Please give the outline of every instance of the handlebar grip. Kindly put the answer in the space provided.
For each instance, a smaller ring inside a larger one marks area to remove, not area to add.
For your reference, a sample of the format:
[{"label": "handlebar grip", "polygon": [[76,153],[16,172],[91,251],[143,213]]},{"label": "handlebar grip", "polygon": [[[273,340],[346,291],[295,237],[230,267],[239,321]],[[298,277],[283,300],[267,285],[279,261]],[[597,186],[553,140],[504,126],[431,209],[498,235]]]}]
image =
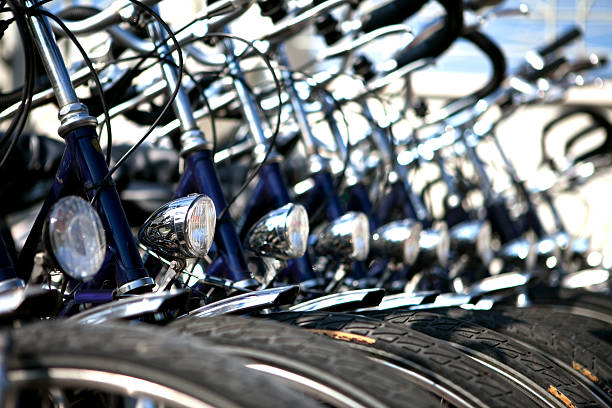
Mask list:
[{"label": "handlebar grip", "polygon": [[538,54],[542,56],[546,56],[551,53],[575,40],[582,36],[582,31],[579,27],[575,26],[563,34],[555,40],[549,44],[545,45],[541,47],[537,50]]},{"label": "handlebar grip", "polygon": [[437,57],[447,50],[460,35],[463,27],[463,2],[455,0],[437,0],[444,8],[446,12],[444,27],[437,31],[417,45],[413,47],[409,47],[394,58],[399,68],[417,60],[430,57]]},{"label": "handlebar grip", "polygon": [[559,57],[546,64],[543,68],[539,70],[535,70],[525,75],[525,78],[529,81],[533,81],[539,78],[543,78],[548,77],[556,71],[562,66],[567,63],[567,59],[564,57]]},{"label": "handlebar grip", "polygon": [[489,80],[485,85],[471,95],[479,99],[483,98],[493,92],[499,87],[506,77],[507,66],[505,57],[502,51],[496,43],[491,38],[479,31],[475,31],[461,35],[462,37],[473,43],[477,47],[488,57],[492,64],[493,72]]},{"label": "handlebar grip", "polygon": [[422,7],[428,0],[395,0],[375,9],[366,15],[361,17],[361,21],[362,25],[361,30],[366,33],[370,32],[385,26],[400,23],[421,9]]}]

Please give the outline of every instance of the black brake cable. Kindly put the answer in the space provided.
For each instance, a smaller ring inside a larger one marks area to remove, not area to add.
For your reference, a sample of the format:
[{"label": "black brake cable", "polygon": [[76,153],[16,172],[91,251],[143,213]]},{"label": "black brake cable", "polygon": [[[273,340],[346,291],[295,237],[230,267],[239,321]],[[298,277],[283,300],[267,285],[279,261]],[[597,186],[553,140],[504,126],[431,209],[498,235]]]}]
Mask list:
[{"label": "black brake cable", "polygon": [[[107,174],[99,185],[91,201],[92,204],[97,198],[100,193],[103,186],[110,182],[112,175],[142,143],[146,140],[161,121],[166,112],[169,110],[180,89],[183,72],[183,59],[182,50],[179,43],[170,27],[167,24],[154,10],[137,0],[129,0],[129,1],[145,10],[156,20],[157,20],[173,41],[175,45],[179,61],[178,64],[178,81],[177,85],[158,117],[149,128],[146,132],[109,170]],[[156,49],[160,46],[158,45]]]},{"label": "black brake cable", "polygon": [[[112,133],[110,121],[110,116],[103,89],[98,74],[86,52],[74,34],[60,18],[49,12],[36,6],[36,7],[30,10],[36,9],[35,14],[40,14],[50,18],[56,22],[79,51],[85,63],[91,72],[92,77],[94,81],[99,94],[100,100],[107,125],[107,138],[106,161],[107,166],[110,165],[112,149]],[[101,140],[101,132],[97,137]]]},{"label": "black brake cable", "polygon": [[[280,132],[282,100],[282,89],[281,84],[271,64],[269,57],[264,53],[257,49],[254,42],[232,34],[224,33],[209,33],[203,37],[222,38],[240,41],[247,45],[245,52],[250,48],[261,57],[271,74],[277,90],[277,94],[279,102],[276,125],[272,135],[269,140],[268,147],[260,163],[252,170],[250,174],[234,196],[229,200],[227,205],[218,215],[217,219],[222,219],[229,210],[231,206],[244,191],[257,175],[263,166],[267,161],[271,153],[273,148],[276,144],[277,137]],[[240,56],[235,56],[235,58],[240,58]]]},{"label": "black brake cable", "polygon": [[20,5],[15,3],[15,0],[8,0],[9,6],[13,12],[15,20],[24,48],[24,58],[26,62],[24,76],[24,85],[22,91],[22,99],[17,111],[6,132],[0,143],[4,143],[9,139],[9,144],[4,155],[0,161],[0,169],[5,165],[21,134],[28,118],[31,107],[34,88],[36,61],[36,57],[35,52],[32,47],[32,41],[30,41],[30,35],[25,16],[25,8]]}]

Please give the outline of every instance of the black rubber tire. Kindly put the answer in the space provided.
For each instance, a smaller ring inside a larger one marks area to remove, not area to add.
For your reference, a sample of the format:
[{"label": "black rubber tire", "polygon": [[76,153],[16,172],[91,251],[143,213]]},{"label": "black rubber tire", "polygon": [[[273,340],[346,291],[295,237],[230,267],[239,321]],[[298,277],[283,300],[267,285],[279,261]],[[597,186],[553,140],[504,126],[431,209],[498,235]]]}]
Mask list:
[{"label": "black rubber tire", "polygon": [[439,309],[434,311],[451,317],[475,323],[491,329],[536,347],[560,363],[564,364],[577,372],[584,378],[592,382],[602,389],[607,395],[612,396],[612,326],[602,321],[544,307],[532,307],[528,308],[497,308],[491,311],[472,311],[460,309]]},{"label": "black rubber tire", "polygon": [[189,318],[177,320],[166,327],[172,334],[179,334],[187,338],[196,337],[216,344],[224,352],[283,369],[307,378],[331,388],[359,404],[370,407],[438,407],[442,404],[439,398],[407,380],[405,376],[393,369],[371,360],[364,354],[320,336],[275,322],[254,318],[246,318],[231,316],[220,316],[207,318]]},{"label": "black rubber tire", "polygon": [[548,307],[552,307],[559,311],[563,311],[574,314],[597,319],[612,324],[612,299],[609,294],[595,293],[584,290],[555,288],[537,286],[528,290],[527,295],[534,306]]},{"label": "black rubber tire", "polygon": [[591,408],[598,406],[612,406],[612,399],[589,383],[585,383],[572,371],[568,372],[566,368],[547,358],[535,347],[518,341],[512,338],[477,324],[434,313],[422,311],[390,312],[370,312],[366,315],[395,324],[400,324],[428,335],[455,344],[469,348],[490,357],[493,364],[502,370],[512,370],[525,376],[542,389],[550,393],[564,403],[570,403],[575,407]]},{"label": "black rubber tire", "polygon": [[[131,384],[143,380],[154,385],[147,389],[156,389],[158,385],[162,387],[160,399],[173,406],[180,406],[251,407],[319,407],[315,402],[286,388],[280,383],[244,367],[244,361],[218,352],[205,343],[195,343],[165,335],[160,327],[129,327],[125,324],[90,326],[72,323],[55,321],[34,324],[1,333],[8,346],[4,349],[8,383],[23,388],[39,387],[40,383],[28,376],[34,374],[56,376],[44,383],[52,386],[65,385],[66,377],[60,371],[80,374],[93,371],[106,379],[121,378],[121,387],[124,381],[129,379]],[[178,394],[185,398],[183,406],[176,398]],[[112,382],[104,381],[97,386],[108,387]]]},{"label": "black rubber tire", "polygon": [[[282,322],[307,328],[343,341],[370,353],[377,358],[389,363],[418,373],[424,378],[440,387],[453,393],[461,400],[474,406],[517,407],[541,406],[543,401],[537,396],[517,385],[505,376],[481,364],[461,351],[444,342],[405,327],[362,316],[337,313],[313,312],[289,312],[268,315],[266,316]],[[541,398],[550,398],[545,395]]]}]

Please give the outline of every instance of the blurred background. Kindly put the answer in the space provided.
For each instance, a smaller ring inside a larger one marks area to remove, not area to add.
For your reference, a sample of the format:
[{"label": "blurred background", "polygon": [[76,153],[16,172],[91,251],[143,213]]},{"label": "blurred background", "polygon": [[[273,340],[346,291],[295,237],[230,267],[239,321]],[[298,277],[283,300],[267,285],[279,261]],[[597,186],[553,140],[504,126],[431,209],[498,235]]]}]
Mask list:
[{"label": "blurred background", "polygon": [[[571,26],[578,25],[584,33],[583,37],[567,49],[566,55],[573,58],[585,57],[593,53],[609,58],[612,54],[612,0],[508,0],[501,4],[507,10],[529,9],[526,15],[508,15],[486,21],[482,29],[498,43],[506,55],[510,73],[522,62],[526,52],[555,37]],[[533,187],[542,176],[539,166],[541,155],[540,142],[543,127],[568,105],[583,104],[607,108],[608,118],[612,117],[612,65],[592,73],[599,78],[594,84],[570,90],[566,99],[547,105],[537,105],[523,108],[498,128],[498,137],[522,177]],[[612,267],[612,176],[602,171],[583,186],[557,194],[556,200],[568,230],[579,236],[592,236],[592,248],[598,249],[600,258],[591,260],[595,265],[603,260],[605,266]],[[427,100],[431,109],[448,99],[468,94],[486,81],[490,71],[489,62],[474,47],[463,41],[458,41],[437,61],[436,65],[414,74],[412,84],[415,95]],[[9,30],[0,43],[0,86],[4,92],[20,85],[23,74],[23,64],[18,46],[18,36]],[[206,6],[204,2],[193,0],[170,0],[162,3],[163,16],[178,24],[189,20],[191,15]],[[31,116],[29,126],[32,131],[52,135],[57,129],[57,111],[51,105]],[[417,33],[439,15],[440,7],[434,1],[406,23]],[[324,45],[307,30],[291,41],[291,46],[300,51],[313,51]],[[73,5],[95,5],[104,7],[108,0],[57,0],[47,5],[51,10]],[[253,39],[259,31],[264,30],[260,17],[252,17],[258,19],[258,24],[235,23],[236,33]],[[561,133],[566,132],[568,136],[584,125],[586,118],[576,117],[557,130]],[[391,55],[397,45],[392,41],[377,42],[378,53]],[[466,15],[466,22],[475,21],[475,16]],[[121,131],[115,131],[117,140],[121,140]],[[259,15],[254,9],[252,15]],[[249,12],[243,18],[249,19]]]}]

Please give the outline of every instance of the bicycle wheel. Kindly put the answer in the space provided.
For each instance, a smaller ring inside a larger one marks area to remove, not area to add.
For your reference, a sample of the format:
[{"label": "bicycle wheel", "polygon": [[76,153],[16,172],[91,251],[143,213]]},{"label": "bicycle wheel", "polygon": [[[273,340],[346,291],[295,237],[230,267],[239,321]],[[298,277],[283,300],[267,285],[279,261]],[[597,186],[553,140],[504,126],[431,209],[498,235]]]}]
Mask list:
[{"label": "bicycle wheel", "polygon": [[601,388],[608,396],[612,396],[612,326],[602,321],[547,308],[535,307],[521,309],[504,307],[495,309],[491,311],[471,311],[459,309],[439,309],[435,311],[451,317],[475,323],[511,337],[536,347],[556,361],[572,369],[584,378]]},{"label": "bicycle wheel", "polygon": [[130,399],[141,398],[171,406],[194,407],[314,407],[319,405],[299,394],[287,389],[279,383],[244,367],[244,363],[210,348],[206,343],[195,343],[160,334],[160,328],[130,327],[123,324],[88,326],[64,322],[44,322],[5,332],[6,380],[5,397],[8,406],[40,406],[58,397],[73,406],[108,406],[110,401],[122,400],[125,406]]},{"label": "bicycle wheel", "polygon": [[608,294],[590,292],[585,290],[573,289],[553,288],[541,286],[528,289],[527,294],[531,303],[539,307],[551,307],[558,311],[564,311],[568,313],[579,315],[596,319],[612,324],[612,299]]},{"label": "bicycle wheel", "polygon": [[188,337],[192,336],[212,342],[224,352],[251,360],[255,360],[258,364],[250,366],[291,380],[299,389],[303,389],[306,393],[331,406],[354,407],[440,407],[441,399],[410,382],[406,377],[392,369],[369,359],[361,353],[329,340],[296,328],[292,328],[278,323],[255,318],[245,318],[230,316],[220,316],[209,318],[190,318],[178,320],[168,326],[170,332]]},{"label": "bicycle wheel", "polygon": [[607,406],[612,405],[612,400],[597,388],[583,383],[574,376],[574,372],[546,357],[535,347],[515,340],[502,334],[473,323],[430,312],[420,311],[393,312],[393,311],[367,313],[368,316],[380,319],[395,324],[400,324],[423,333],[470,349],[489,357],[491,363],[501,370],[508,371],[513,370],[516,374],[528,378],[535,387],[539,387],[548,392],[564,403],[569,403],[575,407],[584,407]]},{"label": "bicycle wheel", "polygon": [[450,394],[463,404],[471,406],[490,407],[524,407],[545,405],[550,398],[545,395],[537,395],[519,386],[519,381],[511,378],[509,374],[490,369],[470,356],[444,342],[405,327],[362,316],[338,313],[308,312],[294,312],[273,314],[265,316],[282,322],[307,328],[317,333],[324,334],[367,352],[375,358],[402,369],[417,373],[430,386],[432,391]]}]

